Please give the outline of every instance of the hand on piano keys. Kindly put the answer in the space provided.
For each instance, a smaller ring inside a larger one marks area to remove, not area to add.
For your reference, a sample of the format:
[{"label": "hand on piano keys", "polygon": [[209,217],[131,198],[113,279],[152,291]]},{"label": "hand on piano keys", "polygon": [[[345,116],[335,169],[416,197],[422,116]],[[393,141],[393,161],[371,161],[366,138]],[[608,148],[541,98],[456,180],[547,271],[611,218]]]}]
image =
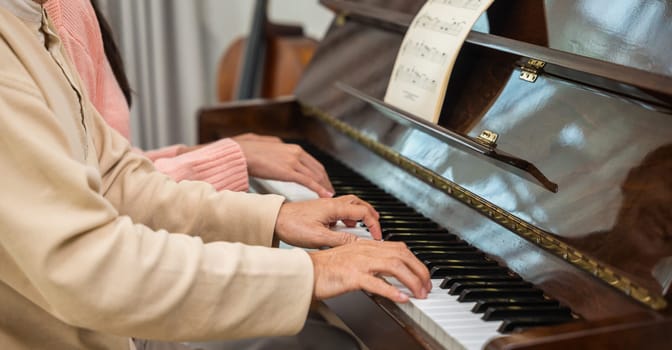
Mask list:
[{"label": "hand on piano keys", "polygon": [[[274,180],[260,179],[254,179],[254,184],[265,192],[283,195],[289,202],[299,202],[318,199],[319,197],[317,193],[298,183]],[[347,226],[344,222],[340,220],[330,227],[331,230],[337,232],[344,232],[355,235],[360,239],[374,239],[368,229],[363,223],[359,222],[352,226]]]},{"label": "hand on piano keys", "polygon": [[[315,194],[301,185],[274,181],[264,181],[266,190],[285,195],[292,202],[286,203],[281,207],[276,224],[276,233],[283,242],[302,247],[336,247],[330,249],[309,252],[314,268],[314,298],[324,299],[356,290],[363,290],[386,297],[395,302],[404,303],[409,301],[409,294],[418,298],[426,298],[432,287],[428,268],[414,256],[403,242],[381,242],[382,234],[378,220],[379,214],[370,204],[353,195],[347,195],[335,198],[305,200],[309,198],[314,198]],[[397,287],[383,281],[379,276],[390,276],[401,282],[404,292]],[[269,187],[278,186],[281,188],[269,189]]]},{"label": "hand on piano keys", "polygon": [[302,185],[324,198],[329,198],[333,196],[334,190],[323,165],[307,152],[299,145],[282,142],[279,138],[271,136],[264,136],[248,133],[233,138],[239,145],[246,159],[249,176],[286,181],[292,181]]},{"label": "hand on piano keys", "polygon": [[282,205],[276,220],[275,232],[278,238],[284,242],[294,246],[307,248],[335,247],[358,241],[358,236],[344,230],[331,230],[330,228],[340,220],[346,227],[353,228],[360,222],[364,223],[374,240],[381,240],[382,234],[378,220],[379,215],[371,205],[352,194],[335,198],[328,198],[298,202],[288,202]]},{"label": "hand on piano keys", "polygon": [[[389,241],[403,241],[413,254],[432,270],[426,298],[412,298],[398,305],[400,309],[443,346],[449,348],[474,350],[483,348],[490,339],[520,328],[557,324],[573,320],[572,312],[557,301],[547,297],[542,292],[487,258],[456,236],[424,217],[350,170],[323,154],[319,159],[326,165],[338,193],[354,193],[374,205],[379,214],[378,220],[381,225],[384,237]],[[293,184],[275,182],[266,188],[270,192],[284,195],[291,200],[302,200],[318,198],[312,193],[304,187]],[[384,276],[385,280],[402,293],[413,296],[414,292],[394,277]],[[337,224],[334,230],[347,230],[353,234],[366,232],[364,227],[347,228]]]},{"label": "hand on piano keys", "polygon": [[[314,283],[313,296],[319,300],[326,299],[352,291],[361,290],[380,295],[398,303],[405,303],[409,301],[409,294],[417,298],[424,299],[432,288],[428,269],[408,250],[405,244],[398,242],[387,242],[367,240],[358,240],[353,243],[325,250],[315,251],[309,253],[313,263],[314,271]],[[397,286],[385,282],[378,276],[388,276],[393,277],[401,283]],[[404,289],[403,293],[400,288]]]}]

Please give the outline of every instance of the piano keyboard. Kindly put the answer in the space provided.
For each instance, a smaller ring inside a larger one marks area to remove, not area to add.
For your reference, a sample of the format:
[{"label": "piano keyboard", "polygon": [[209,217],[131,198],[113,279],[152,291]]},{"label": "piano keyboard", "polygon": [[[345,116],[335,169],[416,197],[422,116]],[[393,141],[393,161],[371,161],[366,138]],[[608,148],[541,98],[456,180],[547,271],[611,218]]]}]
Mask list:
[{"label": "piano keyboard", "polygon": [[[409,303],[397,305],[403,311],[440,344],[448,349],[482,349],[490,339],[519,329],[564,323],[576,319],[570,309],[549,297],[529,283],[464,241],[384,191],[335,159],[309,145],[302,144],[305,150],[323,163],[329,175],[337,195],[354,194],[370,203],[379,211],[384,240],[403,241],[409,248],[430,270],[433,287],[426,300],[411,298]],[[257,179],[256,183],[266,191],[283,195],[291,202],[317,198],[315,193],[302,186],[292,183]],[[365,227],[349,228],[340,225],[336,229],[351,232],[361,237],[371,238]],[[409,291],[396,280],[389,277],[388,281],[410,295]]]}]

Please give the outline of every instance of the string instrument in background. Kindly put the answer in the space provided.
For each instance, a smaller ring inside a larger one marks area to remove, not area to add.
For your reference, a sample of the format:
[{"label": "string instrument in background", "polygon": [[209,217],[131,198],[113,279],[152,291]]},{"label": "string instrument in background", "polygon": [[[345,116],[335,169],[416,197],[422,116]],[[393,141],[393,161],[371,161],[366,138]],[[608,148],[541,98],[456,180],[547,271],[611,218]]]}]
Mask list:
[{"label": "string instrument in background", "polygon": [[305,36],[300,26],[283,25],[269,22],[267,14],[268,0],[256,0],[251,30],[248,37],[238,39],[227,49],[220,62],[218,72],[218,100],[225,101],[258,98],[272,98],[282,96],[291,95],[302,74],[303,70],[310,60],[317,45],[316,41]]}]

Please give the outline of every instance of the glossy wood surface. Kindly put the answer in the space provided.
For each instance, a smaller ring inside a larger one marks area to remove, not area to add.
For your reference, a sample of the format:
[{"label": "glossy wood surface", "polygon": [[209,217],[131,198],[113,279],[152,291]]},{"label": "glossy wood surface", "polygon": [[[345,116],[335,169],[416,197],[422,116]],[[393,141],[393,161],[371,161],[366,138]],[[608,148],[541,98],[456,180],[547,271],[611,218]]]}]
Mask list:
[{"label": "glossy wood surface", "polygon": [[672,77],[672,17],[672,3],[668,0],[621,0],[617,1],[603,0],[545,0],[544,4],[547,18],[547,28],[549,39],[549,47],[585,56],[616,63]]},{"label": "glossy wood surface", "polygon": [[259,99],[231,102],[203,108],[198,112],[199,142],[204,143],[249,132],[268,135],[275,135],[279,137],[293,139],[302,138],[305,132],[302,126],[307,124],[300,120],[300,111],[294,99],[278,99],[273,101]]},{"label": "glossy wood surface", "polygon": [[582,324],[569,324],[549,329],[542,329],[532,330],[496,339],[487,346],[485,350],[555,350],[578,349],[645,349],[649,350],[662,349],[669,349],[669,332],[672,327],[672,318],[657,320],[633,315],[627,319],[613,320],[602,322],[589,322]]},{"label": "glossy wood surface", "polygon": [[[463,50],[455,68],[456,79],[451,78],[441,120],[441,125],[475,137],[484,129],[500,133],[499,149],[532,162],[560,186],[560,193],[552,194],[461,152],[457,152],[440,140],[413,129],[407,129],[386,118],[381,118],[377,110],[349,98],[324,81],[345,83],[374,96],[382,98],[400,36],[384,29],[375,29],[352,21],[332,30],[323,43],[306,75],[297,91],[300,99],[346,121],[366,133],[373,134],[401,153],[521,218],[586,250],[587,244],[576,242],[575,238],[593,235],[603,236],[605,231],[621,231],[625,221],[616,221],[621,207],[631,207],[627,199],[622,199],[622,185],[630,169],[639,165],[648,153],[667,144],[672,134],[672,119],[668,110],[602,91],[597,91],[564,79],[542,76],[534,85],[518,79],[518,71],[510,63],[520,58],[509,50],[484,48]],[[628,221],[630,235],[646,239],[657,248],[657,252],[645,251],[637,265],[596,251],[587,251],[658,293],[662,293],[664,288],[651,273],[664,258],[672,255],[666,226],[655,226],[651,232],[662,232],[654,237],[635,233],[651,228],[643,217]],[[657,167],[649,173],[654,178],[662,178],[669,168],[665,162],[657,162]],[[358,66],[354,61],[363,57],[376,61],[375,66]],[[556,53],[539,47],[534,49],[549,56]],[[653,188],[665,192],[668,184],[660,183]],[[321,79],[322,88],[313,87],[313,78]],[[372,42],[374,45],[352,45],[353,42]],[[384,45],[389,45],[388,54],[382,54]],[[671,207],[663,200],[659,208]],[[573,57],[563,53],[567,61]],[[356,67],[347,71],[345,66]]]},{"label": "glossy wood surface", "polygon": [[[476,137],[484,128],[500,133],[498,148],[531,161],[561,186],[556,194],[460,151],[423,132],[390,119],[365,102],[355,99],[334,86],[336,82],[344,83],[381,100],[402,38],[399,27],[423,1],[360,1],[357,6],[373,5],[379,9],[366,20],[345,22],[330,29],[296,91],[299,101],[347,123],[362,133],[522,219],[550,233],[659,294],[669,293],[669,285],[651,275],[669,275],[671,267],[665,263],[672,254],[670,147],[672,131],[672,116],[664,103],[655,103],[638,95],[632,68],[610,65],[588,64],[596,61],[512,40],[473,32],[470,37],[480,45],[465,46],[456,65],[440,125]],[[670,330],[670,310],[653,311],[605,283],[508,230],[445,193],[379,157],[360,144],[305,116],[289,116],[301,108],[288,104],[279,109],[282,122],[269,129],[289,134],[299,133],[414,208],[460,236],[573,309],[584,320],[575,325],[527,331],[491,342],[489,349],[540,348],[647,348],[665,346]],[[619,75],[623,90],[616,92],[598,85],[587,86],[562,74],[544,75],[532,85],[519,79],[517,65],[522,49],[542,54],[594,79],[595,73]],[[201,134],[212,138],[214,129],[222,128],[221,116],[235,121],[236,112],[247,112],[247,118],[262,121],[274,112],[260,103],[249,112],[221,107],[210,109],[208,118],[202,119]],[[394,314],[394,306],[368,299],[360,300],[341,312],[353,323],[377,322],[357,313],[363,306],[381,308],[388,314]],[[670,98],[668,79],[655,73],[656,83],[646,82],[648,91],[658,91],[656,98]],[[395,345],[395,336],[360,328],[371,345],[386,341]],[[413,334],[405,325],[398,328],[428,348],[422,334]],[[261,132],[269,127],[250,123],[250,131]],[[336,7],[345,1],[324,1]],[[384,23],[371,23],[383,17],[390,19]]]},{"label": "glossy wood surface", "polygon": [[[523,41],[515,40],[498,35],[488,34],[472,31],[468,35],[458,60],[472,62],[464,57],[473,45],[479,48],[488,48],[526,58],[532,58],[541,60],[545,62],[544,72],[587,85],[666,106],[670,108],[672,104],[672,84],[669,77],[658,73],[644,70],[637,67],[618,64],[608,60],[579,55],[566,51],[546,48]],[[412,14],[397,11],[387,8],[377,8],[365,2],[358,2],[342,0],[323,0],[323,2],[338,12],[344,13],[354,20],[371,26],[404,34],[413,17]],[[520,30],[510,29],[501,33],[533,42],[542,40],[532,36],[521,34]],[[453,77],[465,68],[453,70]],[[545,31],[543,26],[535,30]],[[537,26],[544,24],[538,21]],[[451,83],[456,79],[451,78]],[[523,28],[528,28],[523,24]]]}]

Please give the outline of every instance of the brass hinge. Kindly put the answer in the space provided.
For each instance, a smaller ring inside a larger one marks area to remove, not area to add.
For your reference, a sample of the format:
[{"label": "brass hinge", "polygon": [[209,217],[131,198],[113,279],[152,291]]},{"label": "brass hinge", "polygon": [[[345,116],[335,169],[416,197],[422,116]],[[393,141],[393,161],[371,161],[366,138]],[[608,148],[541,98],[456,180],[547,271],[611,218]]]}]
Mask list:
[{"label": "brass hinge", "polygon": [[545,62],[540,60],[534,59],[529,59],[525,64],[521,65],[520,79],[533,83],[535,82],[538,76],[545,65]]},{"label": "brass hinge", "polygon": [[480,134],[475,140],[482,144],[489,147],[494,148],[497,146],[496,142],[498,138],[498,134],[489,130],[483,130]]},{"label": "brass hinge", "polygon": [[340,27],[344,25],[347,21],[348,15],[346,12],[340,12],[336,17],[335,22],[336,26]]}]

